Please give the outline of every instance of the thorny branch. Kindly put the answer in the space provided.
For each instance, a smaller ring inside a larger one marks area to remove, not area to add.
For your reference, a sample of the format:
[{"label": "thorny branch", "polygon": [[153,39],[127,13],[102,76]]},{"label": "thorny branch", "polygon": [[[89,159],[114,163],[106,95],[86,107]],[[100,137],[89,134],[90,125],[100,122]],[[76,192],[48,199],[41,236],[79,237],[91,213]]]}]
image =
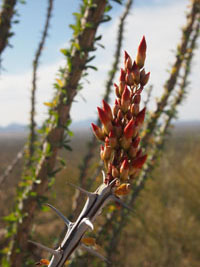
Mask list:
[{"label": "thorny branch", "polygon": [[[63,140],[66,122],[69,120],[71,106],[75,96],[76,96],[78,83],[80,79],[88,57],[88,52],[93,46],[96,31],[105,9],[106,4],[106,0],[94,0],[92,6],[86,7],[83,20],[81,22],[82,31],[76,38],[77,47],[74,46],[71,53],[71,69],[66,69],[63,75],[63,85],[57,96],[57,103],[54,109],[57,115],[58,120],[57,122],[53,116],[48,124],[48,133],[46,136],[43,146],[42,156],[37,166],[35,176],[35,181],[40,181],[40,183],[33,183],[24,194],[24,197],[18,205],[21,207],[20,212],[22,214],[21,223],[17,222],[16,226],[16,234],[12,242],[10,261],[12,267],[21,267],[28,250],[28,243],[27,243],[33,220],[34,215],[37,208],[37,199],[43,196],[48,187],[49,179],[54,169],[56,161],[57,153]],[[28,192],[35,192],[33,196],[29,195]],[[79,46],[82,50],[82,54],[79,48]],[[20,248],[20,253],[18,252],[18,248]],[[93,25],[89,27],[88,25]]]},{"label": "thorny branch", "polygon": [[[115,76],[118,69],[119,62],[120,58],[123,39],[125,22],[130,10],[133,3],[133,0],[128,0],[125,5],[125,8],[122,15],[121,16],[119,22],[117,38],[117,42],[116,49],[114,56],[114,61],[112,65],[111,69],[108,74],[108,79],[106,82],[105,88],[105,92],[103,98],[108,103],[110,99],[110,95],[112,91],[112,87]],[[83,162],[80,168],[79,183],[83,188],[88,188],[88,173],[90,166],[92,158],[93,159],[98,146],[98,142],[95,136],[93,136],[91,141],[88,143],[87,152],[83,159]],[[80,210],[80,207],[83,199],[82,196],[79,191],[77,191],[75,196],[73,205],[74,207],[73,213],[73,217],[76,218]],[[96,123],[99,127],[100,123],[100,122],[99,118],[98,117]],[[100,164],[100,168],[97,168],[100,170],[101,166]],[[90,182],[93,182],[92,178]]]},{"label": "thorny branch", "polygon": [[42,32],[42,37],[37,49],[33,63],[33,75],[32,80],[31,99],[31,109],[30,128],[30,133],[28,143],[28,159],[27,166],[31,166],[32,158],[34,154],[35,143],[36,139],[36,131],[35,112],[35,98],[37,86],[36,84],[37,76],[37,72],[39,64],[39,60],[41,56],[45,43],[46,39],[48,35],[48,31],[52,14],[53,4],[54,0],[48,0],[48,7],[46,19],[43,34]]},{"label": "thorny branch", "polygon": [[12,34],[10,31],[12,18],[15,13],[15,6],[17,2],[17,0],[4,0],[3,2],[2,9],[0,13],[0,56],[5,48],[8,44],[8,38],[13,35]]},{"label": "thorny branch", "polygon": [[[172,119],[175,117],[177,108],[180,104],[184,98],[188,84],[188,77],[190,73],[192,59],[194,55],[194,50],[196,46],[199,35],[199,30],[200,24],[198,20],[196,20],[196,25],[192,33],[194,34],[187,49],[187,52],[184,61],[184,67],[183,65],[184,73],[182,77],[181,76],[181,81],[179,85],[179,89],[170,105],[169,110],[165,116],[164,122],[160,127],[158,136],[155,140],[154,146],[151,151],[150,158],[147,163],[142,173],[140,178],[133,189],[130,199],[128,199],[127,204],[132,208],[135,202],[135,201],[140,193],[144,188],[146,180],[150,178],[155,167],[155,162],[158,162],[159,157],[161,153],[161,149],[163,148],[167,133]],[[111,237],[108,246],[107,255],[112,258],[113,254],[113,259],[116,252],[118,242],[122,232],[128,222],[128,217],[131,215],[125,210],[121,210],[120,219],[118,223],[113,223],[113,218],[120,214],[116,210],[111,217],[106,223],[102,229],[103,233],[107,229],[106,225],[112,225],[112,230],[110,233]]]}]

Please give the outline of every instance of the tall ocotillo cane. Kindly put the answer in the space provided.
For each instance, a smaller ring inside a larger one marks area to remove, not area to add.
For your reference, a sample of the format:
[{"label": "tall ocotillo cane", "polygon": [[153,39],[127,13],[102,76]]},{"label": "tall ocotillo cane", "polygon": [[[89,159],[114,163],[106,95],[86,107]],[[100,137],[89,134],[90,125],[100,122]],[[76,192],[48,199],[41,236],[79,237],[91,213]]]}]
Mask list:
[{"label": "tall ocotillo cane", "polygon": [[35,242],[30,242],[53,254],[52,258],[50,262],[43,260],[37,264],[45,264],[51,267],[61,267],[75,250],[77,247],[81,247],[94,254],[103,260],[108,261],[95,250],[80,241],[89,229],[93,229],[93,223],[103,208],[109,201],[113,201],[126,208],[131,209],[125,205],[120,197],[126,195],[130,192],[131,182],[135,179],[138,172],[145,162],[147,155],[143,155],[142,149],[139,147],[140,141],[139,133],[145,117],[145,107],[140,111],[140,106],[141,94],[149,79],[150,73],[145,73],[144,65],[146,54],[146,42],[144,36],[138,48],[136,59],[133,63],[130,56],[125,51],[124,69],[121,70],[119,85],[115,84],[116,99],[113,109],[103,100],[103,107],[98,109],[99,118],[102,124],[102,128],[92,124],[92,127],[97,139],[104,142],[100,150],[100,156],[104,163],[105,173],[103,170],[103,182],[94,193],[88,192],[81,188],[74,186],[87,196],[87,200],[77,220],[73,223],[71,222],[55,208],[47,203],[47,205],[55,211],[63,220],[68,227],[67,233],[59,247],[55,250],[48,248]]}]

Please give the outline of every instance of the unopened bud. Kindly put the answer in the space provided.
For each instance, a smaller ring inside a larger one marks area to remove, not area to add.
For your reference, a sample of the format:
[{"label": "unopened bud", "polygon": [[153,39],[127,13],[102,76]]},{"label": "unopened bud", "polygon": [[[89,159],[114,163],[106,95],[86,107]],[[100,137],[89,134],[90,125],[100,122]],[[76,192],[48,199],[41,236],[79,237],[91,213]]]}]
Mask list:
[{"label": "unopened bud", "polygon": [[130,147],[132,140],[132,138],[127,138],[123,135],[120,140],[120,144],[123,149],[126,150]]},{"label": "unopened bud", "polygon": [[126,52],[128,51],[124,51],[124,65],[129,57],[130,59],[130,55]]},{"label": "unopened bud", "polygon": [[138,114],[136,118],[136,121],[139,126],[139,127],[143,124],[145,116],[146,108],[144,107]]},{"label": "unopened bud", "polygon": [[92,123],[91,126],[92,124],[92,128],[94,133],[97,138],[98,139],[102,141],[104,141],[105,136],[104,135],[103,131],[100,129],[102,128],[100,128],[96,125]]},{"label": "unopened bud", "polygon": [[130,108],[132,115],[136,116],[139,112],[140,107],[139,104],[132,104],[131,106],[131,110]]},{"label": "unopened bud", "polygon": [[122,113],[121,109],[119,109],[117,115],[117,120],[120,121],[121,121],[123,117],[123,113]]},{"label": "unopened bud", "polygon": [[114,117],[117,117],[117,115],[119,108],[118,102],[119,101],[115,100],[115,104],[113,108],[113,113]]},{"label": "unopened bud", "polygon": [[118,138],[121,137],[122,133],[122,127],[120,123],[118,122],[114,124],[116,125],[114,127],[116,135]]},{"label": "unopened bud", "polygon": [[109,160],[111,156],[112,152],[112,150],[111,146],[107,146],[107,144],[104,149],[103,160]]},{"label": "unopened bud", "polygon": [[122,69],[121,68],[120,76],[119,80],[122,82],[125,82],[125,71]]},{"label": "unopened bud", "polygon": [[118,98],[120,98],[121,94],[120,96],[119,90],[119,86],[115,83],[114,82],[115,89],[115,93]]},{"label": "unopened bud", "polygon": [[130,57],[128,57],[125,63],[125,70],[130,70],[132,67],[132,61]]},{"label": "unopened bud", "polygon": [[35,263],[35,265],[40,266],[49,266],[49,262],[50,263],[47,259],[41,259],[40,262]]},{"label": "unopened bud", "polygon": [[145,86],[148,82],[150,76],[150,72],[148,72],[148,73],[141,76],[140,78],[140,82],[141,86]]},{"label": "unopened bud", "polygon": [[135,83],[134,77],[129,69],[128,68],[127,73],[125,79],[127,84],[130,86],[134,85]]},{"label": "unopened bud", "polygon": [[136,58],[136,62],[140,69],[141,68],[145,65],[144,64],[146,56],[146,41],[144,35],[139,45]]},{"label": "unopened bud", "polygon": [[114,131],[112,130],[109,134],[109,143],[112,148],[116,148],[118,143],[117,140],[117,138]]},{"label": "unopened bud", "polygon": [[126,114],[126,118],[129,120],[131,120],[133,116],[132,115],[131,111],[129,109]]},{"label": "unopened bud", "polygon": [[136,154],[137,156],[138,147],[140,140],[140,138],[138,137],[136,138],[135,139],[130,146],[129,151],[128,149],[128,154],[131,158],[135,158]]},{"label": "unopened bud", "polygon": [[111,121],[113,119],[112,112],[112,111],[108,103],[104,100],[102,101],[103,109]]},{"label": "unopened bud", "polygon": [[112,166],[112,176],[115,178],[119,177],[119,173],[118,169],[114,166]]},{"label": "unopened bud", "polygon": [[98,107],[97,106],[99,117],[104,127],[105,133],[108,134],[112,129],[112,123],[107,113],[102,109]]},{"label": "unopened bud", "polygon": [[147,158],[147,155],[142,155],[144,156],[141,156],[137,158],[132,162],[131,166],[136,169],[139,168],[139,169],[142,168],[142,167],[144,164]]},{"label": "unopened bud", "polygon": [[120,81],[119,86],[119,92],[120,96],[121,96],[124,90],[126,83],[125,85],[125,81]]},{"label": "unopened bud", "polygon": [[139,84],[140,80],[140,71],[138,66],[134,60],[134,62],[132,68],[131,74],[132,74],[133,79],[136,84]]},{"label": "unopened bud", "polygon": [[136,94],[133,99],[133,103],[136,104],[140,104],[141,99],[141,95],[140,94]]},{"label": "unopened bud", "polygon": [[121,107],[124,113],[125,112],[128,110],[131,100],[130,97],[130,92],[127,86],[125,86],[121,99]]},{"label": "unopened bud", "polygon": [[131,190],[130,185],[131,184],[125,183],[122,184],[118,187],[116,188],[115,193],[115,194],[119,196],[126,195],[130,193],[130,188]]},{"label": "unopened bud", "polygon": [[134,130],[134,126],[135,122],[133,119],[131,119],[124,129],[124,136],[128,139],[133,137]]},{"label": "unopened bud", "polygon": [[127,180],[128,179],[129,169],[129,164],[127,159],[125,159],[122,163],[120,169],[120,178],[123,180]]}]

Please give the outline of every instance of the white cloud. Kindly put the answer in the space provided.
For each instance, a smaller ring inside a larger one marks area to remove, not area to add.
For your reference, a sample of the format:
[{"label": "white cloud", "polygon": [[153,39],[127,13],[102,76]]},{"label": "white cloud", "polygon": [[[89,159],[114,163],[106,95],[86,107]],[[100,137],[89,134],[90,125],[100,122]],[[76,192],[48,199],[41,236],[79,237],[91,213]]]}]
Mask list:
[{"label": "white cloud", "polygon": [[[171,50],[175,50],[181,35],[180,29],[185,23],[185,19],[186,1],[173,2],[169,5],[155,7],[133,7],[125,28],[125,38],[123,47],[134,57],[139,43],[143,33],[146,37],[148,45],[148,52],[146,64],[146,69],[151,71],[151,83],[154,84],[154,96],[158,96],[162,93],[164,81],[169,77],[166,70],[174,60],[174,54]],[[118,23],[116,18],[109,27],[106,24],[100,31],[103,35],[102,43],[106,46],[105,50],[99,49],[94,65],[98,66],[99,72],[91,71],[89,76],[90,84],[84,83],[84,89],[77,97],[72,109],[72,119],[79,120],[91,117],[95,117],[96,107],[100,102],[101,97],[104,91],[104,86],[108,71],[112,62],[116,40],[116,31]],[[14,121],[28,123],[29,113],[29,101],[31,82],[31,70],[19,75],[3,75],[0,81],[1,85],[0,94],[1,103],[0,108],[0,114],[6,114],[0,117],[0,125],[4,125]],[[51,99],[53,86],[52,85],[57,71],[61,63],[60,62],[53,65],[40,67],[38,78],[37,105],[37,119],[40,123],[46,115],[46,109],[42,103]],[[189,79],[193,82],[190,84],[191,91],[188,95],[187,99],[180,108],[179,119],[199,119],[200,111],[200,106],[197,102],[200,97],[198,85],[198,74],[197,72],[200,68],[200,57],[195,56],[193,72]],[[88,101],[86,103],[82,100],[81,95]]]}]

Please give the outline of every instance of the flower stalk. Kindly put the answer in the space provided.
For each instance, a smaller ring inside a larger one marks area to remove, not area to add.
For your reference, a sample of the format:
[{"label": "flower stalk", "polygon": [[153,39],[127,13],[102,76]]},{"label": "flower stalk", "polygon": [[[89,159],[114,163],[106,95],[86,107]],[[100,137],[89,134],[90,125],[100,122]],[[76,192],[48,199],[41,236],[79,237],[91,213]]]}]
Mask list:
[{"label": "flower stalk", "polygon": [[[137,114],[131,112],[131,106],[135,104],[135,96],[140,95],[144,89],[139,80],[134,79],[129,85],[120,75],[120,82],[123,82],[123,92],[120,97],[117,97],[118,109],[118,113],[114,115],[110,106],[104,100],[102,103],[102,108],[98,108],[99,116],[102,123],[102,128],[92,125],[95,134],[100,140],[104,139],[104,145],[101,146],[100,155],[104,163],[103,182],[94,193],[88,192],[85,190],[76,186],[76,189],[87,195],[87,200],[83,208],[76,221],[72,223],[61,214],[57,209],[50,205],[49,205],[65,223],[67,225],[68,229],[63,240],[56,250],[49,249],[42,245],[31,241],[34,244],[53,254],[50,262],[47,266],[51,267],[62,267],[78,246],[86,249],[105,261],[108,262],[108,260],[97,252],[92,250],[92,248],[82,244],[81,240],[89,229],[93,231],[93,223],[104,207],[108,202],[113,201],[128,209],[130,209],[127,205],[123,203],[119,196],[127,195],[130,191],[132,180],[136,178],[137,171],[142,168],[147,156],[143,155],[142,151],[139,147],[140,138],[139,137],[139,129],[144,119],[145,110],[144,109]],[[129,72],[131,75],[134,70],[136,63],[132,64],[125,65],[121,72],[125,76]],[[136,150],[136,154],[130,156],[128,152],[132,144]],[[117,132],[115,129],[116,124],[120,126],[122,130],[120,135],[117,136]],[[137,97],[136,105],[140,104],[140,98]],[[123,98],[126,103],[126,109],[123,108]],[[96,134],[101,130],[102,135]],[[121,111],[121,117],[118,116],[119,111]],[[146,42],[143,36],[143,42]]]}]

